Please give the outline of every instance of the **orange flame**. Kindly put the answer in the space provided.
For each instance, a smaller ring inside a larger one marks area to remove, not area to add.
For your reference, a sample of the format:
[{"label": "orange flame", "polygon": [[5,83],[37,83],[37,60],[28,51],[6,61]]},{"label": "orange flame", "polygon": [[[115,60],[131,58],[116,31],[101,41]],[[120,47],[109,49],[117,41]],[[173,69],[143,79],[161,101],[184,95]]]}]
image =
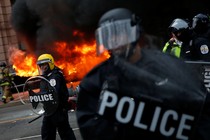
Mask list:
[{"label": "orange flame", "polygon": [[[68,82],[75,81],[79,81],[84,77],[86,73],[92,69],[95,66],[108,58],[109,58],[109,56],[108,52],[103,53],[100,57],[97,57],[96,54],[95,46],[95,42],[94,42],[90,44],[85,44],[85,43],[79,46],[78,45],[72,46],[71,47],[65,42],[56,42],[55,45],[56,46],[54,51],[56,52],[56,56],[59,56],[59,58],[55,59],[55,65],[62,69],[64,72],[66,78]],[[11,52],[10,59],[10,63],[12,64],[17,76],[26,77],[38,75],[38,71],[36,63],[36,56],[32,54],[27,54],[27,53],[16,48],[10,48],[10,54]]]},{"label": "orange flame", "polygon": [[10,51],[10,62],[13,66],[14,71],[15,69],[16,75],[23,77],[26,77],[38,75],[38,70],[36,66],[36,57],[31,54],[25,54],[27,53],[23,51],[16,48],[10,48],[9,53]]}]

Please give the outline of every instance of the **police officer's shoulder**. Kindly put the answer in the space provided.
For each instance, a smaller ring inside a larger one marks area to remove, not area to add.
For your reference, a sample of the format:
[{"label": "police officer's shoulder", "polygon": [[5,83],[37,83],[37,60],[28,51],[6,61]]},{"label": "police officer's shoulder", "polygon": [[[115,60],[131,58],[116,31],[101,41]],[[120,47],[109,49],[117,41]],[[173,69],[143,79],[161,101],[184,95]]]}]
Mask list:
[{"label": "police officer's shoulder", "polygon": [[208,49],[210,46],[210,40],[208,38],[204,37],[198,37],[193,40],[193,44],[197,47],[199,47],[201,49],[204,47]]},{"label": "police officer's shoulder", "polygon": [[108,64],[112,64],[110,63],[114,61],[111,60],[114,60],[110,58],[98,64],[90,70],[87,74],[87,75],[91,75],[97,72],[98,71],[100,71],[104,69],[105,66],[106,68]]},{"label": "police officer's shoulder", "polygon": [[62,68],[61,70],[59,67],[55,66],[56,67],[52,70],[51,75],[58,75],[62,76],[63,74]]},{"label": "police officer's shoulder", "polygon": [[61,72],[62,74],[62,71],[59,67],[55,66],[53,70],[55,72]]},{"label": "police officer's shoulder", "polygon": [[176,58],[178,57],[172,55],[168,53],[165,53],[157,49],[142,49],[143,54],[144,56],[142,57],[147,57],[147,59],[154,62],[160,63],[164,64],[162,63],[168,63],[168,61],[170,61],[174,63],[184,63],[180,58]]}]

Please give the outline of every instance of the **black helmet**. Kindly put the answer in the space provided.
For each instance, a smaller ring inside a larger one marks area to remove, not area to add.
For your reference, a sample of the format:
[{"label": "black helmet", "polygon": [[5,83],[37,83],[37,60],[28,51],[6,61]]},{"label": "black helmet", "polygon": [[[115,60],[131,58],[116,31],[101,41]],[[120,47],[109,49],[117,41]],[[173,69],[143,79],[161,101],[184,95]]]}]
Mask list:
[{"label": "black helmet", "polygon": [[178,40],[183,41],[185,41],[187,37],[188,38],[189,37],[190,29],[190,25],[188,21],[184,19],[178,18],[177,18],[173,20],[169,27],[169,32],[171,32],[175,34]]},{"label": "black helmet", "polygon": [[6,63],[4,62],[0,62],[0,67],[6,67]]},{"label": "black helmet", "polygon": [[196,15],[195,15],[192,20],[192,26],[193,30],[197,33],[205,33],[207,31],[209,22],[210,22],[208,15],[206,15],[201,13]]},{"label": "black helmet", "polygon": [[138,17],[133,14],[130,10],[123,8],[118,8],[110,10],[101,16],[98,24],[98,28],[95,33],[96,37],[96,41],[97,53],[100,54],[106,49],[107,50],[111,50],[119,48],[135,42],[139,39],[140,35],[140,30],[139,21],[140,21]]}]

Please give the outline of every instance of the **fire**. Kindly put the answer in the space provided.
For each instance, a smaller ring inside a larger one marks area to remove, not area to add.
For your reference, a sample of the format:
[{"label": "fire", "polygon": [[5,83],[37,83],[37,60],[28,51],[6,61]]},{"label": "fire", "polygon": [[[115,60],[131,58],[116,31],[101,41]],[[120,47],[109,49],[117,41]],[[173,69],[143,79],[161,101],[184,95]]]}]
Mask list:
[{"label": "fire", "polygon": [[14,71],[15,69],[16,75],[23,77],[26,77],[38,75],[38,70],[36,66],[36,57],[31,54],[25,54],[27,53],[21,50],[16,49],[18,48],[10,48],[9,53],[10,51],[10,63],[12,64]]},{"label": "fire", "polygon": [[[84,43],[80,45],[67,44],[66,42],[55,42],[55,46],[53,52],[56,52],[53,54],[55,61],[55,65],[63,70],[66,80],[70,82],[79,81],[83,78],[83,76],[95,66],[101,62],[109,58],[109,56],[108,52],[106,52],[99,57],[96,56],[96,51],[95,42],[89,43],[90,44]],[[16,48],[10,48],[10,63],[12,64],[17,76],[25,77],[34,76],[38,75],[38,71],[36,63],[37,58],[38,57],[32,54],[27,54],[27,53]]]},{"label": "fire", "polygon": [[55,51],[56,51],[58,56],[63,56],[57,61],[56,65],[63,70],[67,80],[70,81],[76,81],[81,80],[84,75],[95,66],[101,62],[109,58],[109,56],[108,52],[105,52],[102,56],[98,57],[96,55],[96,51],[95,42],[93,42],[89,44],[84,43],[80,45],[68,46],[71,45],[64,42],[56,42],[55,44],[56,46]]}]

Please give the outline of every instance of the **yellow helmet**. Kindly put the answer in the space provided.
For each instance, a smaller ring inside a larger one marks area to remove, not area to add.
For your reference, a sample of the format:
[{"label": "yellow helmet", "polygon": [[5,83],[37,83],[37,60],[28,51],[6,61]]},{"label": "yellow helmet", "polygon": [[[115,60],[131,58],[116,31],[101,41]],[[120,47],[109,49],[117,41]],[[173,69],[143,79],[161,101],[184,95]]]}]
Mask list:
[{"label": "yellow helmet", "polygon": [[54,63],[54,59],[51,54],[43,54],[39,56],[37,60],[37,65],[43,64],[44,63],[48,63],[51,71],[52,70],[53,70],[55,66]]}]

